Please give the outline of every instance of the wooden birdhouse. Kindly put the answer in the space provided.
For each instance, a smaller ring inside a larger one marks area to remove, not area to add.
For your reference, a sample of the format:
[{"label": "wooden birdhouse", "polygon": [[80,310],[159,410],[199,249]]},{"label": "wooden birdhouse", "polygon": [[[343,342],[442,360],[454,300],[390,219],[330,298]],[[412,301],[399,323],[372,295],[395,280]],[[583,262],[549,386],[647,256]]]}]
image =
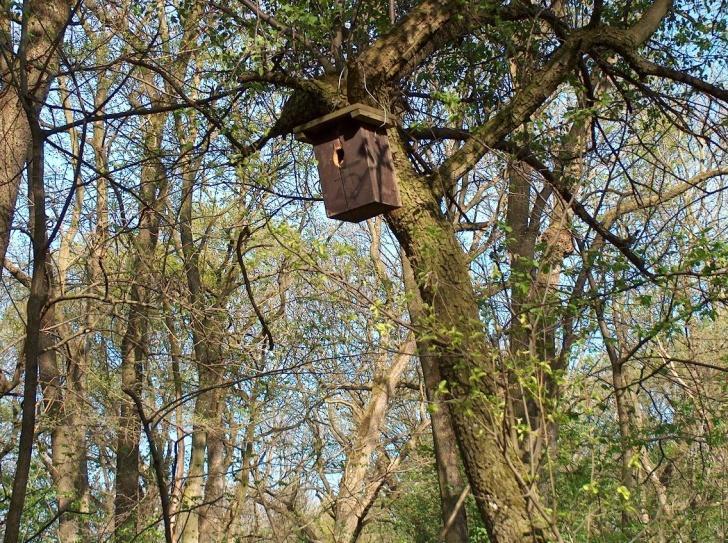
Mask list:
[{"label": "wooden birdhouse", "polygon": [[295,128],[297,140],[313,144],[327,216],[334,219],[351,222],[360,222],[401,206],[400,198],[385,128],[392,125],[392,118],[383,112],[361,104],[354,104]]}]

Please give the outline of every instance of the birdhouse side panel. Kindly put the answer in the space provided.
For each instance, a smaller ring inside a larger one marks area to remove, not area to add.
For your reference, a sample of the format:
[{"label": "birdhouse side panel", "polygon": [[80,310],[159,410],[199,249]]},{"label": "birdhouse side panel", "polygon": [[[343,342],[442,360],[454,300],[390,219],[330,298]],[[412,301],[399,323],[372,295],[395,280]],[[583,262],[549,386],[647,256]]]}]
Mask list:
[{"label": "birdhouse side panel", "polygon": [[400,207],[401,203],[393,162],[386,133],[383,129],[375,131],[369,131],[369,146],[371,150],[370,154],[372,158],[370,165],[371,175],[376,185],[374,191],[377,195],[378,201],[389,206],[396,207]]}]

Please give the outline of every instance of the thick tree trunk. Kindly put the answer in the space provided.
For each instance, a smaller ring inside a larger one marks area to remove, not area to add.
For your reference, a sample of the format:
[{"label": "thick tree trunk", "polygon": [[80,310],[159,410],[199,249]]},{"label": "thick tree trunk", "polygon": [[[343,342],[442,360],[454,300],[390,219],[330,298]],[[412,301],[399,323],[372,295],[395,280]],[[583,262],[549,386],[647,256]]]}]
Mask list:
[{"label": "thick tree trunk", "polygon": [[[58,498],[58,508],[62,513],[59,519],[58,538],[61,543],[75,543],[82,538],[83,519],[82,514],[88,511],[87,495],[88,487],[85,440],[82,407],[83,398],[80,383],[81,376],[76,360],[69,360],[65,374],[60,371],[57,359],[58,354],[53,347],[56,340],[49,332],[43,332],[41,336],[41,353],[39,357],[39,377],[43,398],[44,411],[51,434],[51,446],[52,476]],[[51,306],[45,311],[42,320],[42,330],[63,329],[57,322],[55,307]]]},{"label": "thick tree trunk", "polygon": [[[460,462],[456,436],[453,430],[449,405],[437,398],[437,390],[442,379],[437,358],[431,352],[430,345],[420,338],[417,342],[417,350],[421,365],[427,398],[430,405],[430,418],[440,495],[441,508],[445,543],[466,543],[468,539],[467,515],[462,498],[466,486],[460,471]],[[408,308],[412,324],[417,328],[424,326],[423,321],[425,317],[423,305],[413,272],[406,255],[402,254],[402,261],[404,284],[408,299]]]},{"label": "thick tree trunk", "polygon": [[[31,129],[23,104],[24,99],[39,113],[41,109],[36,105],[45,103],[51,81],[55,74],[64,32],[70,16],[70,2],[63,0],[31,0],[24,6],[27,10],[26,43],[20,46],[17,59],[8,67],[4,61],[0,66],[0,262],[4,261],[9,241],[19,187],[31,144]],[[7,35],[3,32],[0,36],[0,47],[4,57],[12,51],[12,44],[3,42]]]},{"label": "thick tree trunk", "polygon": [[484,340],[484,332],[471,282],[467,260],[451,225],[443,215],[438,202],[426,180],[412,171],[397,130],[389,130],[389,138],[400,186],[403,207],[387,216],[387,220],[411,263],[422,299],[430,314],[432,328],[426,331],[436,338],[433,342],[452,401],[450,410],[460,449],[476,503],[494,543],[554,540],[558,537],[540,505],[535,488],[526,486],[523,466],[518,455],[502,436],[503,409],[499,407],[501,394],[495,363],[495,353],[490,352]]}]

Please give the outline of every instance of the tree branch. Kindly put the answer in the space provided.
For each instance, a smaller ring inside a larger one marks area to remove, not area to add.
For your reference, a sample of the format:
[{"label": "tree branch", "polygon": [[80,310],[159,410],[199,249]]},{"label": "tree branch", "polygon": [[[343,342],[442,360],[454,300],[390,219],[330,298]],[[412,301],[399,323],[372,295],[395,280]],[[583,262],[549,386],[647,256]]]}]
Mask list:
[{"label": "tree branch", "polygon": [[728,90],[712,84],[684,72],[660,65],[645,58],[633,51],[618,44],[609,43],[610,48],[618,52],[641,77],[648,76],[655,76],[660,77],[684,84],[724,102],[728,102]]},{"label": "tree branch", "polygon": [[533,9],[525,9],[522,4],[503,6],[498,2],[468,3],[459,0],[425,0],[418,5],[386,34],[378,39],[352,62],[348,65],[349,71],[347,84],[349,100],[362,102],[368,90],[377,89],[384,83],[391,83],[408,75],[435,52],[447,44],[479,28],[498,21],[523,19],[536,15]]},{"label": "tree branch", "polygon": [[431,126],[416,126],[404,129],[405,134],[411,138],[417,140],[452,140],[463,141],[469,139],[471,135],[470,131],[455,128]]},{"label": "tree branch", "polygon": [[16,264],[12,262],[6,257],[4,260],[4,268],[20,283],[27,288],[30,288],[31,284],[31,277],[21,269]]},{"label": "tree branch", "polygon": [[[251,0],[240,0],[254,15],[274,29],[279,31],[304,47],[315,56],[326,73],[335,73],[335,68],[332,62],[324,56],[317,53],[316,50],[317,46],[308,39],[303,32],[296,32],[296,29],[287,26],[279,21],[278,19],[262,10],[259,5]],[[212,6],[229,16],[239,24],[245,24],[245,21],[233,10],[219,2],[213,2]]]},{"label": "tree branch", "polygon": [[683,194],[693,188],[698,187],[709,180],[716,177],[728,175],[728,168],[716,168],[718,169],[709,170],[698,174],[662,194],[655,194],[646,198],[634,198],[625,203],[619,202],[616,207],[600,217],[600,222],[608,228],[617,218],[636,211],[649,208],[661,204],[665,203]]},{"label": "tree branch", "polygon": [[473,131],[471,138],[443,163],[435,175],[443,180],[443,185],[450,185],[471,170],[489,150],[524,122],[551,96],[578,61],[583,34],[577,34],[581,37],[572,37],[559,48],[545,67],[534,75],[530,83],[515,95],[509,103],[487,122]]},{"label": "tree branch", "polygon": [[557,176],[528,149],[519,147],[509,142],[498,143],[499,148],[513,155],[518,159],[527,163],[538,172],[548,183],[552,185],[562,199],[580,219],[621,252],[640,272],[651,280],[655,280],[655,274],[650,271],[645,261],[632,251],[629,242],[613,234],[601,223],[590,214],[586,209],[575,197],[558,176]]},{"label": "tree branch", "polygon": [[636,23],[626,31],[626,34],[633,43],[631,45],[635,46],[640,45],[647,41],[658,28],[672,6],[672,0],[656,0],[644,13],[637,23]]},{"label": "tree branch", "polygon": [[268,341],[268,346],[269,350],[273,350],[274,346],[274,342],[272,334],[260,309],[255,301],[243,257],[242,248],[242,244],[250,235],[250,231],[247,226],[239,234],[236,245],[236,252],[237,260],[241,270],[246,291],[249,299],[256,315],[261,325],[264,334]]},{"label": "tree branch", "polygon": [[472,137],[441,166],[436,175],[442,179],[442,183],[434,183],[433,186],[449,186],[472,169],[488,150],[493,147],[530,117],[557,89],[577,63],[582,53],[597,45],[615,44],[627,49],[633,49],[648,39],[657,28],[671,6],[671,0],[656,0],[635,25],[626,30],[606,27],[587,28],[573,32],[556,51],[544,68],[534,74],[530,83],[514,95],[510,102],[486,123],[472,132]]}]

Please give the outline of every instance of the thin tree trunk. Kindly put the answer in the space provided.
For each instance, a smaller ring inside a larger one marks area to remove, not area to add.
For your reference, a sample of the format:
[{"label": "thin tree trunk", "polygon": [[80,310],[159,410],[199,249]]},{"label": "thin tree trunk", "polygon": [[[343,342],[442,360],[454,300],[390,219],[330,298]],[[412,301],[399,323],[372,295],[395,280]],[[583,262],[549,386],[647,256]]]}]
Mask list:
[{"label": "thin tree trunk", "polygon": [[394,360],[389,365],[386,354],[380,356],[374,373],[371,393],[367,403],[356,423],[356,429],[350,449],[347,453],[346,465],[341,479],[334,509],[334,540],[338,543],[354,543],[361,531],[360,526],[380,485],[375,481],[367,480],[367,473],[371,466],[371,458],[379,442],[380,434],[391,398],[395,391],[407,363],[415,348],[414,341],[408,340],[400,352],[394,356]]},{"label": "thin tree trunk", "polygon": [[[207,431],[207,478],[205,483],[204,496],[205,505],[200,522],[200,533],[206,536],[209,541],[221,542],[225,540],[225,535],[223,531],[223,521],[228,505],[224,499],[226,465],[225,442],[225,433],[223,419],[222,391],[217,391],[214,395],[213,405],[209,408],[212,414]],[[215,381],[219,383],[222,379],[221,373]]]},{"label": "thin tree trunk", "polygon": [[[148,284],[152,279],[150,267],[157,242],[161,215],[165,205],[167,184],[164,171],[158,157],[161,141],[161,129],[165,116],[152,116],[149,121],[145,136],[145,150],[147,159],[142,169],[140,194],[142,207],[139,232],[134,241],[135,252],[131,264],[134,276],[130,294],[131,303],[128,314],[127,328],[122,341],[121,388],[130,390],[138,397],[142,398],[142,365],[145,354],[144,348],[147,325],[147,303],[150,298],[151,290]],[[119,541],[130,541],[136,536],[140,495],[139,476],[139,449],[141,426],[136,406],[130,397],[125,394],[119,398],[120,407],[119,429],[117,439],[117,462],[115,508],[115,538]]]},{"label": "thin tree trunk", "polygon": [[176,402],[175,415],[176,438],[175,443],[175,463],[172,484],[172,490],[170,500],[170,514],[172,522],[172,531],[176,534],[177,526],[177,515],[182,496],[185,461],[185,439],[182,394],[182,380],[180,370],[181,350],[176,335],[176,328],[174,320],[171,316],[171,308],[165,306],[164,310],[168,336],[170,356],[172,361],[172,377],[175,394],[174,401]]},{"label": "thin tree trunk", "polygon": [[18,449],[18,455],[5,527],[4,543],[16,543],[19,539],[20,524],[28,485],[35,431],[39,360],[42,354],[42,333],[44,310],[49,297],[50,287],[46,268],[47,262],[47,244],[45,198],[43,167],[43,138],[37,116],[32,105],[27,104],[28,120],[31,130],[32,147],[29,172],[29,194],[32,205],[31,215],[32,227],[33,269],[29,299],[27,305],[26,337],[24,346],[25,362],[22,421]]},{"label": "thin tree trunk", "polygon": [[[630,403],[628,398],[629,392],[624,373],[624,360],[620,357],[619,350],[615,345],[619,342],[612,334],[606,322],[602,303],[596,298],[594,305],[597,320],[611,367],[612,375],[612,381],[615,397],[615,408],[617,416],[617,425],[619,430],[621,446],[620,455],[622,485],[634,495],[635,489],[635,483],[634,470],[632,466],[632,459],[634,455],[634,449],[631,444],[632,434],[632,416],[628,411]],[[630,512],[626,506],[622,508],[622,529],[626,528],[630,521]],[[596,291],[595,283],[590,274],[589,279],[592,289]]]},{"label": "thin tree trunk", "polygon": [[242,538],[244,525],[241,518],[241,514],[246,504],[252,471],[253,447],[256,427],[258,422],[259,408],[258,396],[262,381],[254,382],[248,401],[249,419],[245,430],[239,476],[234,499],[229,510],[229,515],[226,524],[226,533],[234,537]]},{"label": "thin tree trunk", "polygon": [[[182,543],[197,543],[202,532],[211,528],[210,520],[216,526],[221,525],[214,504],[221,498],[224,485],[223,473],[219,473],[219,448],[210,432],[211,427],[219,428],[222,422],[219,384],[224,374],[224,367],[222,363],[222,338],[218,331],[225,329],[220,321],[221,309],[216,305],[210,308],[204,295],[202,275],[200,271],[199,254],[193,240],[192,225],[192,204],[197,170],[196,161],[192,161],[192,166],[188,165],[182,176],[182,199],[179,216],[181,242],[192,311],[191,323],[198,374],[199,387],[205,391],[196,396],[194,412],[194,420],[188,476],[183,493],[179,525]],[[181,142],[186,142],[188,137],[178,124],[178,134]],[[213,540],[220,534],[206,532],[206,539]],[[204,484],[206,460],[208,468],[208,485]],[[208,500],[204,490],[211,492]],[[194,136],[189,139],[194,142]]]},{"label": "thin tree trunk", "polygon": [[[421,338],[417,340],[417,350],[421,365],[427,398],[430,405],[430,417],[439,487],[443,526],[446,530],[444,541],[448,543],[467,543],[468,537],[467,514],[461,498],[466,486],[460,471],[460,459],[457,447],[457,441],[452,425],[449,405],[437,398],[437,389],[442,380],[437,358],[431,352],[430,345]],[[403,279],[408,299],[408,309],[412,324],[417,328],[423,326],[424,309],[411,267],[406,255],[402,254]]]}]

